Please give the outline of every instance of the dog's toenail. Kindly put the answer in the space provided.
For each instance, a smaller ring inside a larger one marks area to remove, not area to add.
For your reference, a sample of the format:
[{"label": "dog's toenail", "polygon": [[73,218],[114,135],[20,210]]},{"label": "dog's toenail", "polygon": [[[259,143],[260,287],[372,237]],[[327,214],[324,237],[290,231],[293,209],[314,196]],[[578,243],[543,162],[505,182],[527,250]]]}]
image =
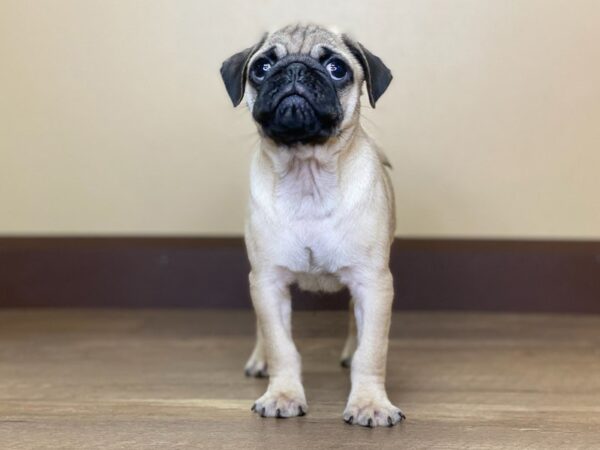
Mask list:
[{"label": "dog's toenail", "polygon": [[263,407],[261,412],[261,416],[264,417],[266,417],[265,411],[266,413],[266,407]]},{"label": "dog's toenail", "polygon": [[387,419],[388,425],[388,426],[392,427],[393,425],[393,421],[391,417],[389,415]]},{"label": "dog's toenail", "polygon": [[276,411],[276,417],[278,418],[282,418],[281,414],[281,410],[278,408]]},{"label": "dog's toenail", "polygon": [[299,406],[299,416],[304,416],[306,414],[302,407],[303,406]]},{"label": "dog's toenail", "polygon": [[251,411],[255,411],[256,409],[256,403],[254,403],[251,408]]},{"label": "dog's toenail", "polygon": [[369,418],[368,421],[367,425],[368,427],[372,427],[372,422],[373,424],[372,418]]},{"label": "dog's toenail", "polygon": [[353,422],[354,417],[352,416],[351,416],[347,419],[345,419],[345,422],[349,424],[352,424]]}]

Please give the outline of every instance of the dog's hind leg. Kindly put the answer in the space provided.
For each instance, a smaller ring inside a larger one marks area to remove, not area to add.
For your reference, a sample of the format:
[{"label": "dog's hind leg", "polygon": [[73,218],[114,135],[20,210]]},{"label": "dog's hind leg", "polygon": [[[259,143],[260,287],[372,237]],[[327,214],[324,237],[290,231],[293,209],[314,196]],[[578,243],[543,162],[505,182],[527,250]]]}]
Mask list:
[{"label": "dog's hind leg", "polygon": [[246,364],[244,370],[246,376],[250,377],[263,378],[268,376],[267,367],[267,362],[263,336],[257,318],[256,329],[256,342],[253,351]]},{"label": "dog's hind leg", "polygon": [[357,345],[357,334],[356,321],[354,313],[354,300],[350,299],[349,310],[348,333],[340,358],[340,363],[342,367],[349,368],[351,364],[353,354],[356,349]]}]

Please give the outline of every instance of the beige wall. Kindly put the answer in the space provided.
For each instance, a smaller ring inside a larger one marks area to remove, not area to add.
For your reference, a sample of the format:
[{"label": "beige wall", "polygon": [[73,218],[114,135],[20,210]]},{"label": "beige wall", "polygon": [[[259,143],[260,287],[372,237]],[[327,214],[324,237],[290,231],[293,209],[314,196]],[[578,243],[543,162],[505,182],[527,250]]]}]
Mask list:
[{"label": "beige wall", "polygon": [[364,106],[365,124],[383,146],[394,165],[393,176],[397,193],[399,234],[412,236],[547,237],[600,238],[600,1],[514,0],[311,1],[85,0],[0,0],[0,233],[68,234],[73,233],[134,233],[239,234],[242,230],[249,156],[256,139],[249,113],[242,108],[232,109],[218,74],[221,61],[232,53],[253,43],[263,30],[298,19],[336,25],[354,35],[385,60],[394,72],[395,80],[374,111]]}]

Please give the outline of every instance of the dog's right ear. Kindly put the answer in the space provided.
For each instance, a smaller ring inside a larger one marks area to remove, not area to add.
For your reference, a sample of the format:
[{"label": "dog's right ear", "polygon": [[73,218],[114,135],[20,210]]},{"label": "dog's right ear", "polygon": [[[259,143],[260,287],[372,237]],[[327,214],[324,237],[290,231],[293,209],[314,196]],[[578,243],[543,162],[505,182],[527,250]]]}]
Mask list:
[{"label": "dog's right ear", "polygon": [[255,53],[262,45],[266,39],[268,33],[265,33],[259,42],[255,45],[240,52],[235,54],[223,62],[220,71],[223,80],[228,94],[234,106],[238,106],[244,96],[248,62]]}]

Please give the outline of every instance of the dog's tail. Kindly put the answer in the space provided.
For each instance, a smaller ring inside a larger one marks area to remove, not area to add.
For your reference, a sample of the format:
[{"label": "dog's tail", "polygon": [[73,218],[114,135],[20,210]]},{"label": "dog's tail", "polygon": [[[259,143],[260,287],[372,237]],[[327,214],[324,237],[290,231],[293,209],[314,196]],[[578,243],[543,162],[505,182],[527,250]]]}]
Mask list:
[{"label": "dog's tail", "polygon": [[393,169],[391,164],[387,156],[379,146],[376,147],[377,151],[377,152],[382,164],[387,167],[391,169]]}]

